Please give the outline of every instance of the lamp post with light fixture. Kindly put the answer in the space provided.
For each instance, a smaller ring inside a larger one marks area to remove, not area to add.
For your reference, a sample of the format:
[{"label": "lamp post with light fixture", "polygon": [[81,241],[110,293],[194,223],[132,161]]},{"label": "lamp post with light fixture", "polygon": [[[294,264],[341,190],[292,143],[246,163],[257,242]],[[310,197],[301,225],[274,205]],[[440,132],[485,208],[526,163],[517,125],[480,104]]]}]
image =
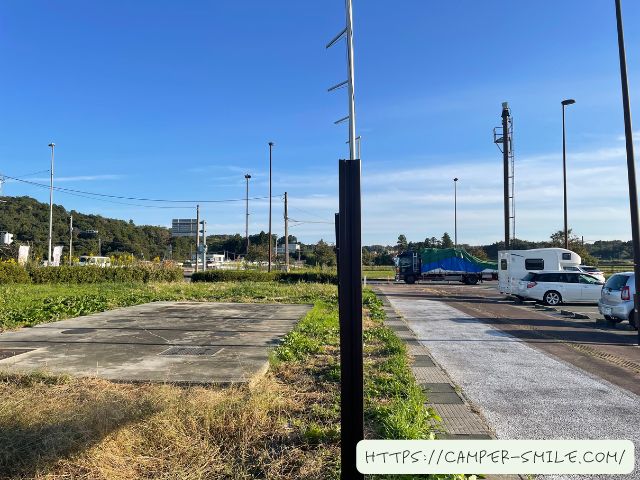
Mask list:
[{"label": "lamp post with light fixture", "polygon": [[569,245],[568,240],[567,195],[566,165],[566,140],[565,117],[565,110],[566,106],[576,103],[574,99],[566,99],[561,102],[562,106],[562,119],[563,163],[563,181],[564,203],[564,248],[567,249]]}]

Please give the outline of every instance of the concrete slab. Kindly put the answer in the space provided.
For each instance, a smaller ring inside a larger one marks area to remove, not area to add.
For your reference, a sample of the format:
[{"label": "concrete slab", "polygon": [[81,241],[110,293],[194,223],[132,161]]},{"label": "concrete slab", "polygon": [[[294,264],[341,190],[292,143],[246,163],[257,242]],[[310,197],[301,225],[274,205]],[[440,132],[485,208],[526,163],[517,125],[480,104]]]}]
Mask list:
[{"label": "concrete slab", "polygon": [[[269,349],[277,345],[309,309],[310,305],[213,303],[207,302],[156,302],[65,320],[0,334],[0,351],[18,351],[18,354],[0,356],[0,370],[12,372],[27,372],[38,370],[82,376],[95,376],[122,382],[219,383],[223,384],[247,382],[255,375],[266,369]],[[23,348],[31,350],[20,353]]]}]

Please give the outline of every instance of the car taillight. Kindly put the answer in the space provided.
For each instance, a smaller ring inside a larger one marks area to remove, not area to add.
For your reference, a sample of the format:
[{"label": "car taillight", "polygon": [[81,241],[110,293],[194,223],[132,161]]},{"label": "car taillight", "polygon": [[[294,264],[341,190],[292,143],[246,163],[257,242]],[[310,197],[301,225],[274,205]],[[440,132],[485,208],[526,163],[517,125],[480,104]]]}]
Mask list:
[{"label": "car taillight", "polygon": [[532,288],[536,286],[537,284],[537,282],[530,282],[527,284],[527,288]]},{"label": "car taillight", "polygon": [[629,286],[625,286],[622,288],[621,295],[621,299],[625,301],[631,300],[630,299],[630,290]]}]

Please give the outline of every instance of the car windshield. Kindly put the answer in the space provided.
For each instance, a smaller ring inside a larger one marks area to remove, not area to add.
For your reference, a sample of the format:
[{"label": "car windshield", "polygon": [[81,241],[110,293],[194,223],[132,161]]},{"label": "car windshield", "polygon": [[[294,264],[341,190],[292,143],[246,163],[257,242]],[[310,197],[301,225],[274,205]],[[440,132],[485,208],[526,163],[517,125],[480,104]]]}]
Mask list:
[{"label": "car windshield", "polygon": [[582,270],[586,272],[595,272],[599,271],[598,268],[589,266],[581,266]]},{"label": "car windshield", "polygon": [[536,276],[538,274],[530,272],[526,276],[522,278],[522,281],[529,281],[533,280]]},{"label": "car windshield", "polygon": [[591,284],[595,285],[602,284],[599,280],[592,276],[591,275],[581,274],[579,277],[579,283],[586,284]]},{"label": "car windshield", "polygon": [[629,275],[617,274],[609,278],[604,287],[613,290],[620,290],[626,285]]}]

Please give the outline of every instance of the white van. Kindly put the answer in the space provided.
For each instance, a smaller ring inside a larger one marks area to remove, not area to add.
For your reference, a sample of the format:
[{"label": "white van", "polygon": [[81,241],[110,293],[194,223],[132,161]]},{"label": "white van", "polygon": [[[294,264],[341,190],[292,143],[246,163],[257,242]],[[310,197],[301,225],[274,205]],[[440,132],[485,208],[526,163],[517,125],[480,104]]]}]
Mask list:
[{"label": "white van", "polygon": [[498,252],[498,271],[499,289],[500,293],[517,295],[519,281],[530,272],[547,271],[560,271],[568,267],[580,266],[582,260],[580,256],[574,252],[563,248],[540,248],[542,249],[518,250],[507,250]]}]

